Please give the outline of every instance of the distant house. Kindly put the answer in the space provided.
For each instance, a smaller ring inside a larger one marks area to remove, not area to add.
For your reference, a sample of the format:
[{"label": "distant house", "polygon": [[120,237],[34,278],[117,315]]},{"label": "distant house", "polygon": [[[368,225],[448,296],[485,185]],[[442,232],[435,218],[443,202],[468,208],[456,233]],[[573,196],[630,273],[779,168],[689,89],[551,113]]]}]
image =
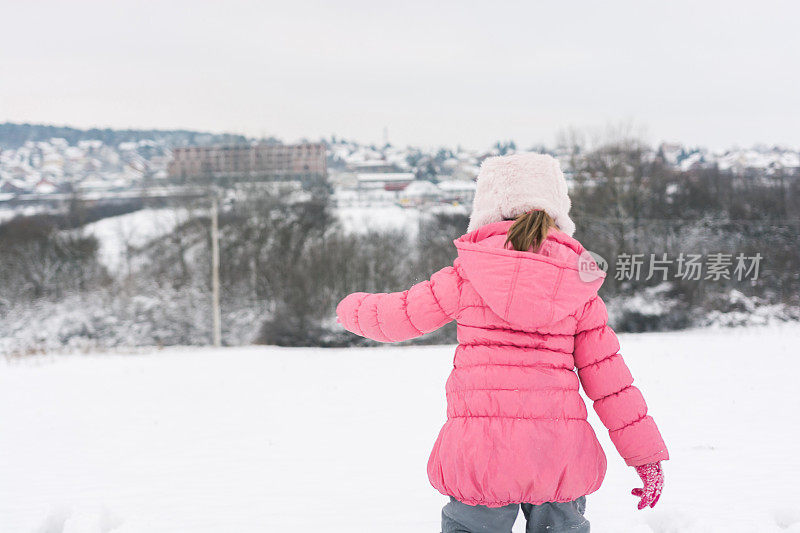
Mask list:
[{"label": "distant house", "polygon": [[52,182],[45,178],[43,178],[38,181],[34,187],[34,192],[37,194],[52,194],[58,192],[58,187]]},{"label": "distant house", "polygon": [[26,192],[25,185],[21,180],[10,179],[8,180],[0,180],[0,193],[9,194],[20,194]]},{"label": "distant house", "polygon": [[108,180],[104,179],[101,174],[92,174],[79,182],[76,187],[80,192],[99,191],[103,191],[111,188]]},{"label": "distant house", "polygon": [[434,184],[427,180],[415,180],[408,185],[400,194],[400,203],[405,206],[412,206],[426,204],[426,203],[438,201],[441,195],[441,190]]},{"label": "distant house", "polygon": [[356,174],[357,178],[357,186],[359,190],[367,190],[382,189],[388,191],[403,191],[415,178],[413,173],[392,172],[394,173],[360,173]]},{"label": "distant house", "polygon": [[439,181],[438,186],[441,191],[441,200],[448,203],[471,204],[474,198],[476,186],[476,182],[472,181],[456,180]]},{"label": "distant house", "polygon": [[401,171],[399,167],[393,163],[382,160],[368,160],[362,162],[354,163],[350,165],[352,171],[358,173],[370,174],[381,173],[397,173]]}]

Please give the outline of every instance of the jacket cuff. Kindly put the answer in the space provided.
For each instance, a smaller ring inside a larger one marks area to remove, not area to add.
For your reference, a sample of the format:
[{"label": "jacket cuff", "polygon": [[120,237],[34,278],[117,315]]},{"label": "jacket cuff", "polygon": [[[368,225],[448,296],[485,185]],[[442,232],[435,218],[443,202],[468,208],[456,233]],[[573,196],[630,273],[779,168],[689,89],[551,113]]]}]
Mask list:
[{"label": "jacket cuff", "polygon": [[626,464],[633,467],[639,466],[651,463],[656,463],[662,461],[669,460],[669,455],[668,451],[666,448],[648,456],[642,457],[638,457],[630,458],[625,460]]}]

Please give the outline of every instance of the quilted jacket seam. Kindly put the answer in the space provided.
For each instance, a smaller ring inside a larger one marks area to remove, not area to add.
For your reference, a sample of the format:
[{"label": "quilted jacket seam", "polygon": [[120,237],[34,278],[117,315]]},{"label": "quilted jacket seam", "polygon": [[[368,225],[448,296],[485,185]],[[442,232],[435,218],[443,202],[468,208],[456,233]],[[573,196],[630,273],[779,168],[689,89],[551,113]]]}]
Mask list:
[{"label": "quilted jacket seam", "polygon": [[442,313],[447,317],[451,319],[452,315],[445,311],[438,298],[435,293],[435,286],[433,280],[429,280],[428,282],[432,297]]},{"label": "quilted jacket seam", "polygon": [[354,312],[354,327],[358,330],[356,333],[361,336],[365,336],[362,328],[359,321],[359,311],[363,303],[367,296],[363,296],[358,302],[355,307]]},{"label": "quilted jacket seam", "polygon": [[[599,295],[594,295],[585,303],[583,308],[578,319],[578,326],[585,317],[588,309],[592,304],[596,300],[599,298]],[[576,329],[576,334],[585,332],[595,328],[588,328],[586,329]],[[603,326],[607,324],[607,320],[604,320]]]},{"label": "quilted jacket seam", "polygon": [[[658,456],[664,453],[668,453],[668,450],[665,446],[656,452],[647,454],[628,457],[622,458],[627,462],[636,462],[641,464],[641,465],[650,463],[655,461]],[[658,461],[664,460],[666,459],[658,459]]]},{"label": "quilted jacket seam", "polygon": [[458,325],[464,327],[486,330],[497,331],[505,331],[515,333],[531,334],[546,337],[551,337],[555,336],[562,337],[573,337],[574,335],[570,333],[546,333],[535,330],[526,330],[496,326],[478,326],[459,322]]},{"label": "quilted jacket seam", "polygon": [[447,418],[453,419],[458,418],[478,418],[501,419],[533,420],[544,420],[567,421],[581,421],[586,422],[586,418],[578,417],[543,417],[521,416],[499,415],[451,415]]},{"label": "quilted jacket seam", "polygon": [[417,331],[419,335],[423,335],[424,333],[423,331],[416,327],[412,320],[408,311],[408,291],[403,291],[403,303],[402,307],[406,317],[409,323],[415,331]]},{"label": "quilted jacket seam", "polygon": [[617,432],[634,425],[639,423],[649,416],[646,412],[645,414],[640,417],[637,419],[618,428],[609,431],[612,432]]},{"label": "quilted jacket seam", "polygon": [[577,333],[577,334],[581,334],[590,332],[602,329],[607,327],[607,323],[604,323],[600,325],[595,327],[585,329],[578,332]]},{"label": "quilted jacket seam", "polygon": [[612,396],[620,394],[628,389],[633,387],[633,385],[631,384],[626,386],[618,391],[611,393],[610,393],[595,400],[595,402],[598,402],[606,399]]},{"label": "quilted jacket seam", "polygon": [[[375,309],[376,323],[379,331],[382,336],[390,342],[394,342],[391,337],[386,334],[381,325],[380,308],[379,301],[376,305]],[[385,295],[380,295],[379,298],[385,297]]]},{"label": "quilted jacket seam", "polygon": [[456,277],[456,283],[457,297],[456,310],[454,314],[455,318],[459,316],[463,308],[461,304],[462,293],[462,289],[464,281],[463,277],[456,266],[454,261],[452,268],[454,273]]},{"label": "quilted jacket seam", "polygon": [[457,365],[453,367],[457,369],[463,369],[475,367],[486,367],[490,366],[507,367],[536,368],[561,369],[566,370],[571,373],[572,369],[569,367],[543,363],[539,364],[524,364],[502,363],[473,363],[475,364]]},{"label": "quilted jacket seam", "polygon": [[591,366],[597,365],[610,359],[616,356],[619,356],[619,352],[617,350],[616,352],[608,356],[606,356],[599,360],[594,362],[578,368],[579,372]]},{"label": "quilted jacket seam", "polygon": [[[515,348],[529,350],[542,350],[542,346],[532,345],[522,345],[507,343],[460,343],[461,346],[469,347],[470,346],[504,347]],[[548,349],[546,350],[549,351],[568,355],[572,355],[572,352],[563,350]]]},{"label": "quilted jacket seam", "polygon": [[488,387],[486,388],[470,388],[452,389],[446,392],[447,394],[456,393],[477,391],[478,392],[492,391],[535,392],[551,392],[555,391],[578,392],[579,388],[554,387],[532,388],[496,388]]}]

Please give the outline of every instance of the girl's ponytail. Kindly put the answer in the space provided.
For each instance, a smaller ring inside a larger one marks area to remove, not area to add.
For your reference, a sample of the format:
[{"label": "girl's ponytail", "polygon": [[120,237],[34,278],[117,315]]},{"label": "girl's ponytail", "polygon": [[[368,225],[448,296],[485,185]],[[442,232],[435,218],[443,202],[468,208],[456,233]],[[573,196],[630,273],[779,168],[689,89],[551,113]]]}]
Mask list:
[{"label": "girl's ponytail", "polygon": [[507,233],[506,247],[510,243],[514,250],[521,251],[528,251],[537,252],[543,242],[546,238],[549,230],[556,225],[552,217],[542,210],[533,210],[516,217],[515,221],[509,229]]}]

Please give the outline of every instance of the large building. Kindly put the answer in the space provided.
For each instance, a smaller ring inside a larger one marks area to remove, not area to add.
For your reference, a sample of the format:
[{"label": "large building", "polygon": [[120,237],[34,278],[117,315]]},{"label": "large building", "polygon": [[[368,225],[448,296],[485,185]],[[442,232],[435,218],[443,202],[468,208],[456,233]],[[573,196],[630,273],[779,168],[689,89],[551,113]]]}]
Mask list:
[{"label": "large building", "polygon": [[291,145],[271,144],[182,147],[173,149],[173,158],[168,167],[169,176],[175,179],[191,181],[199,180],[230,181],[296,181],[309,182],[325,180],[327,176],[326,147],[320,143]]}]

